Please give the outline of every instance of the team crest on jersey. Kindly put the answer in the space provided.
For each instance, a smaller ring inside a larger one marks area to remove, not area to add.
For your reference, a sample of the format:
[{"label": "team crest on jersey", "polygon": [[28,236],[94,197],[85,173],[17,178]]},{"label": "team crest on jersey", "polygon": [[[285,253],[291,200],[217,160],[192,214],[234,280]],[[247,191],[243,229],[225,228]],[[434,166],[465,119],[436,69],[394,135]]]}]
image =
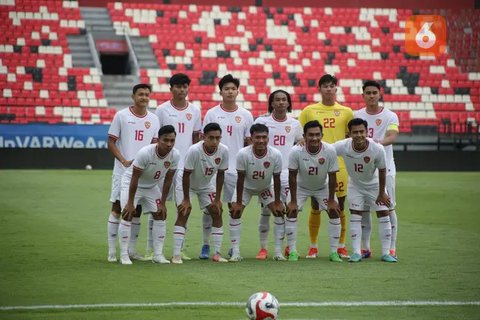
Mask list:
[{"label": "team crest on jersey", "polygon": [[291,130],[291,127],[290,126],[286,126],[285,129],[285,130],[288,134]]},{"label": "team crest on jersey", "polygon": [[377,126],[380,126],[382,122],[382,119],[376,119],[375,122]]},{"label": "team crest on jersey", "polygon": [[325,158],[322,157],[318,159],[319,164],[323,165],[325,162]]},{"label": "team crest on jersey", "polygon": [[148,121],[145,122],[145,126],[148,130],[149,129],[151,125],[152,124]]},{"label": "team crest on jersey", "polygon": [[370,157],[366,156],[364,158],[364,162],[368,164],[370,161]]},{"label": "team crest on jersey", "polygon": [[239,123],[240,123],[242,119],[241,116],[236,116],[235,119],[236,122]]},{"label": "team crest on jersey", "polygon": [[265,168],[268,169],[270,166],[270,162],[266,161],[263,163]]},{"label": "team crest on jersey", "polygon": [[215,158],[214,162],[218,165],[220,163],[221,159],[222,158],[217,157],[219,158]]},{"label": "team crest on jersey", "polygon": [[337,110],[334,111],[335,116],[338,116],[336,117],[340,116],[341,112]]},{"label": "team crest on jersey", "polygon": [[186,116],[187,120],[191,121],[190,120],[192,119],[193,115],[191,113],[187,113]]},{"label": "team crest on jersey", "polygon": [[165,161],[167,162],[164,162],[164,166],[167,170],[170,166],[172,164],[168,161]]}]

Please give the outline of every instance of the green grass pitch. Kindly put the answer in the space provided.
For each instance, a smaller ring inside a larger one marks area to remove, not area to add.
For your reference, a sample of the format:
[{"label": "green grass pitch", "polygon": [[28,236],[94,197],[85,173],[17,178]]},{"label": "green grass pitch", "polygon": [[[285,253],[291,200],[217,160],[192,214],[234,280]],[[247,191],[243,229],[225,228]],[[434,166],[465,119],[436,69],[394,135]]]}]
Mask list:
[{"label": "green grass pitch", "polygon": [[[328,262],[328,244],[326,234],[326,215],[322,213],[322,225],[320,233],[320,258],[313,260],[302,259],[296,263],[254,260],[258,245],[257,223],[259,212],[256,201],[247,208],[243,218],[242,241],[242,255],[248,259],[240,263],[217,264],[196,259],[181,265],[155,265],[149,262],[134,262],[134,266],[107,263],[106,221],[110,208],[109,201],[111,171],[37,170],[2,170],[0,174],[0,319],[245,319],[243,304],[252,293],[263,290],[273,293],[281,303],[280,319],[478,319],[480,312],[480,226],[480,213],[478,206],[480,173],[397,173],[397,210],[399,218],[398,264],[387,264],[379,261],[379,243],[375,217],[372,242],[374,257],[358,264]],[[193,257],[198,256],[201,236],[201,218],[197,208],[190,218],[186,252]],[[342,302],[378,301],[391,303],[395,301],[416,303],[437,301],[476,302],[469,305],[435,305],[338,306]],[[5,310],[7,306],[75,305],[92,304],[91,308],[63,309]],[[139,304],[167,302],[225,302],[229,305],[119,306],[126,303]],[[308,246],[307,214],[301,213],[298,248],[303,256]],[[172,251],[172,234],[175,212],[170,204],[165,254],[168,258]],[[138,249],[142,252],[145,246],[146,234],[144,217]],[[333,303],[325,306],[299,306],[301,302]],[[229,247],[228,228],[225,228],[224,253]],[[110,307],[96,308],[97,304],[114,304]],[[268,246],[273,251],[273,242]]]}]

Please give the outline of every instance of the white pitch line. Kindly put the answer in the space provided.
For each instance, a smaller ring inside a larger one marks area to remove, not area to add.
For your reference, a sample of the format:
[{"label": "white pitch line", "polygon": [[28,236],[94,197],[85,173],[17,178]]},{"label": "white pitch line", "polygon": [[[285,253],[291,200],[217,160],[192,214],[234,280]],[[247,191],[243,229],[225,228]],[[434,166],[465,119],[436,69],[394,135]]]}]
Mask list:
[{"label": "white pitch line", "polygon": [[[0,311],[23,310],[42,310],[53,309],[58,310],[81,309],[125,308],[166,307],[208,307],[213,306],[234,307],[245,306],[244,302],[223,302],[202,301],[198,302],[175,302],[153,303],[133,303],[85,304],[49,305],[13,306],[0,306]],[[369,307],[391,307],[414,306],[480,306],[480,301],[332,301],[330,302],[288,302],[280,303],[280,307]]]}]

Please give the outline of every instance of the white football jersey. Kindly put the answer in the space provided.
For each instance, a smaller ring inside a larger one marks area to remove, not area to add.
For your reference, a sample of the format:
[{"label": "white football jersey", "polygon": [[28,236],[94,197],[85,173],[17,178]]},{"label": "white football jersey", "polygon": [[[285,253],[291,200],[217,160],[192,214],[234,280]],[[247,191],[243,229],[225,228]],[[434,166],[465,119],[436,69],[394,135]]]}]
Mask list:
[{"label": "white football jersey", "polygon": [[193,143],[192,138],[194,132],[200,132],[202,128],[201,125],[201,112],[199,107],[188,102],[186,107],[182,109],[179,109],[173,106],[170,100],[160,105],[155,111],[160,123],[160,127],[167,125],[171,125],[175,127],[176,135],[175,148],[181,152],[181,158],[178,166],[179,170],[183,168],[184,160],[186,152]]},{"label": "white football jersey", "polygon": [[198,190],[205,189],[210,184],[212,179],[216,174],[218,170],[225,170],[228,168],[229,160],[229,152],[227,147],[220,143],[216,151],[210,154],[204,149],[204,141],[199,141],[199,142],[191,146],[186,153],[184,169],[187,170],[193,171],[190,177],[190,188],[193,190]]},{"label": "white football jersey", "polygon": [[334,145],[337,155],[343,157],[349,177],[349,184],[351,183],[357,187],[362,188],[367,188],[378,185],[378,169],[385,169],[386,167],[385,151],[382,145],[375,142],[371,139],[367,137],[368,143],[367,147],[364,151],[360,152],[353,149],[353,145],[352,138],[348,138],[337,142]]},{"label": "white football jersey", "polygon": [[289,155],[289,159],[288,168],[294,170],[298,170],[297,181],[297,185],[305,189],[314,191],[322,189],[327,186],[328,178],[328,173],[335,172],[339,170],[337,155],[333,146],[325,142],[322,142],[320,149],[317,153],[313,154],[308,151],[306,145],[302,146],[294,146]]},{"label": "white football jersey", "polygon": [[[108,135],[116,140],[116,144],[123,157],[127,160],[133,160],[138,151],[143,147],[150,144],[155,141],[158,136],[158,132],[160,127],[158,119],[152,112],[147,111],[146,115],[142,116],[136,115],[133,111],[133,106],[119,111],[115,115],[109,128]],[[125,167],[115,157],[114,168],[114,174],[121,175],[125,172]]]},{"label": "white football jersey", "polygon": [[302,127],[299,121],[289,116],[284,120],[277,120],[272,114],[259,117],[255,120],[255,123],[265,124],[269,130],[269,145],[275,148],[281,152],[283,165],[282,169],[284,170],[288,168],[289,154],[294,144],[303,138],[303,134]]},{"label": "white football jersey", "polygon": [[239,171],[245,171],[245,179],[244,188],[255,191],[261,191],[269,187],[272,183],[273,174],[280,174],[282,170],[282,157],[279,151],[271,146],[267,146],[267,154],[260,158],[254,154],[252,145],[249,145],[238,152],[236,159],[236,169]]},{"label": "white football jersey", "polygon": [[157,151],[157,144],[153,144],[146,146],[139,150],[132,165],[125,171],[123,179],[131,180],[133,168],[141,170],[142,174],[138,182],[138,188],[151,188],[160,183],[160,188],[163,188],[163,181],[168,170],[176,170],[180,158],[180,154],[178,150],[174,148],[166,155],[162,158]]},{"label": "white football jersey", "polygon": [[241,107],[237,107],[234,111],[230,111],[223,109],[221,105],[217,105],[206,112],[204,120],[204,126],[209,123],[218,123],[222,130],[222,136],[221,143],[228,147],[230,153],[228,172],[232,172],[235,173],[236,161],[236,155],[240,149],[244,148],[244,141],[246,137],[250,137],[250,129],[253,123],[253,116],[249,111]]},{"label": "white football jersey", "polygon": [[[380,111],[375,114],[371,114],[367,112],[366,107],[354,112],[356,118],[357,117],[366,120],[368,124],[368,137],[373,139],[375,141],[379,141],[385,138],[387,132],[392,126],[398,130],[399,124],[399,120],[397,114],[390,110],[386,108],[382,107]],[[392,144],[387,146],[384,146],[386,154],[387,175],[396,175],[396,170],[393,153],[393,148]]]}]

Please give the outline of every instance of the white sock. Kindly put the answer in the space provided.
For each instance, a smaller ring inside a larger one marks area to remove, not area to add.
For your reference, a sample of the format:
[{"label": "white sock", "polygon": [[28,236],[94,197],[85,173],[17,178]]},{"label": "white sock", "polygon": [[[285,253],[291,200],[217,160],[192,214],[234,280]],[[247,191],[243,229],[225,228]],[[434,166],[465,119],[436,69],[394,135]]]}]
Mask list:
[{"label": "white sock", "polygon": [[223,227],[218,227],[220,228],[214,227],[212,227],[211,232],[212,239],[214,250],[214,254],[222,252],[221,251],[221,250],[223,239],[224,234],[223,229]]},{"label": "white sock", "polygon": [[165,220],[153,220],[152,232],[153,242],[153,248],[154,256],[163,255],[163,250],[164,242],[166,234],[166,225]]},{"label": "white sock", "polygon": [[263,207],[262,210],[259,221],[259,225],[258,229],[259,231],[260,247],[262,248],[266,248],[267,246],[268,239],[270,226],[269,221],[271,213],[268,207]]},{"label": "white sock", "polygon": [[127,221],[126,221],[122,219],[119,226],[118,230],[119,236],[119,240],[121,255],[128,255],[129,242],[131,235],[131,222]]},{"label": "white sock", "polygon": [[334,218],[336,219],[331,219],[329,220],[328,229],[329,242],[330,246],[330,251],[333,252],[337,252],[338,245],[340,237],[341,229],[341,225],[340,218]]},{"label": "white sock", "polygon": [[362,232],[361,223],[362,217],[358,215],[355,214],[351,214],[350,223],[350,228],[351,240],[352,248],[354,253],[361,254],[361,236]]},{"label": "white sock", "polygon": [[212,231],[212,218],[210,214],[203,213],[203,220],[202,218],[203,226],[203,244],[205,245],[209,245],[210,243],[210,235]]},{"label": "white sock", "polygon": [[289,246],[290,252],[295,252],[297,251],[296,247],[297,231],[297,218],[286,218],[285,221],[285,230],[287,241],[287,245]]},{"label": "white sock", "polygon": [[283,216],[281,217],[274,217],[274,249],[275,255],[281,255],[282,253],[282,248],[283,242],[285,235],[285,221]]},{"label": "white sock", "polygon": [[382,250],[382,256],[389,253],[390,248],[391,244],[391,229],[392,231],[391,225],[390,218],[391,217],[387,216],[386,217],[382,217],[378,218],[379,226],[379,233],[381,242]]},{"label": "white sock", "polygon": [[234,219],[230,217],[229,225],[230,237],[233,254],[234,255],[239,255],[240,253],[240,244],[241,224],[241,219]]},{"label": "white sock", "polygon": [[184,242],[186,229],[184,227],[178,226],[174,226],[174,240],[173,255],[175,256],[179,256],[181,252],[182,246],[182,245]]},{"label": "white sock", "polygon": [[136,245],[140,230],[141,225],[140,218],[141,217],[133,217],[131,223],[131,233],[129,247],[129,253],[132,253],[136,252]]},{"label": "white sock", "polygon": [[366,250],[370,250],[370,240],[371,236],[372,224],[371,214],[369,211],[368,213],[364,213],[362,216],[362,248]]},{"label": "white sock", "polygon": [[398,224],[397,215],[395,210],[392,210],[390,213],[390,218],[392,231],[391,236],[391,244],[390,249],[396,250],[396,244],[398,228]]},{"label": "white sock", "polygon": [[120,222],[120,219],[116,217],[111,213],[109,214],[107,225],[107,231],[108,247],[109,255],[116,255],[116,245],[118,231]]},{"label": "white sock", "polygon": [[152,252],[153,250],[153,237],[152,232],[154,219],[152,214],[149,214],[148,217],[148,222],[147,237],[147,241],[146,252]]}]

